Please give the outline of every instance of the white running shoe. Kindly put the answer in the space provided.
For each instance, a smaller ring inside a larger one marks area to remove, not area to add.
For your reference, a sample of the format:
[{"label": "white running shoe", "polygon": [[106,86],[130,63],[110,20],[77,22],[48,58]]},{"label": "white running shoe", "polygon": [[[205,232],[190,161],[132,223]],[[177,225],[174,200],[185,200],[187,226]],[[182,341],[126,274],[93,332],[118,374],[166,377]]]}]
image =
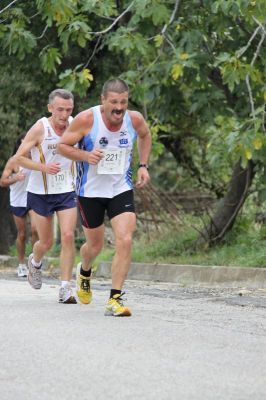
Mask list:
[{"label": "white running shoe", "polygon": [[70,284],[65,285],[67,286],[61,287],[60,286],[59,293],[59,303],[70,304],[77,304],[77,302],[74,296],[73,295],[72,289]]},{"label": "white running shoe", "polygon": [[18,277],[27,277],[28,273],[28,270],[26,265],[24,264],[19,264],[17,270]]},{"label": "white running shoe", "polygon": [[36,289],[40,289],[42,285],[42,273],[41,269],[42,265],[39,267],[35,267],[32,263],[33,254],[31,254],[28,259],[28,281],[33,288]]}]

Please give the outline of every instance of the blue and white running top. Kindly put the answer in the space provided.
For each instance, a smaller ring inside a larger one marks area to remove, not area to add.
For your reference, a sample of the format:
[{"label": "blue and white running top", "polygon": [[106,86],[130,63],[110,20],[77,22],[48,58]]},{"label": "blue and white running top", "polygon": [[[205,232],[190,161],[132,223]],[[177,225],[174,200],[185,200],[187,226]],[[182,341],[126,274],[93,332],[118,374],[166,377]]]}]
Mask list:
[{"label": "blue and white running top", "polygon": [[93,165],[86,162],[78,162],[78,174],[76,188],[78,196],[92,198],[90,197],[112,198],[123,192],[133,189],[132,178],[132,172],[131,163],[134,143],[137,137],[137,133],[133,127],[128,111],[125,113],[121,127],[118,131],[114,132],[108,130],[102,118],[100,105],[91,108],[94,120],[91,131],[79,142],[79,148],[83,150],[90,151],[96,149],[100,149],[104,151],[105,157],[97,165]]}]

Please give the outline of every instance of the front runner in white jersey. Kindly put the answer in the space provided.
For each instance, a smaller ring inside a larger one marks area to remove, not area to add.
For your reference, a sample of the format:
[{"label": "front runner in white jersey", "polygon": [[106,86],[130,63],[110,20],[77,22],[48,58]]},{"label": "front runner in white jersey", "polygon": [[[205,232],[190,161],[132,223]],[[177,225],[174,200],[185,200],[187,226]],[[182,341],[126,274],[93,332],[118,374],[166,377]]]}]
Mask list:
[{"label": "front runner in white jersey", "polygon": [[[53,245],[53,214],[57,213],[61,235],[61,251],[60,255],[61,285],[59,292],[59,302],[75,304],[76,300],[73,295],[70,282],[72,275],[75,251],[74,242],[74,232],[76,225],[77,212],[76,207],[75,180],[75,172],[74,163],[70,160],[57,153],[57,145],[63,133],[68,126],[70,117],[74,106],[74,99],[72,93],[62,89],[57,89],[49,94],[48,110],[52,115],[48,118],[43,118],[37,121],[28,132],[15,157],[19,165],[32,170],[27,188],[28,194],[28,206],[34,211],[39,240],[34,244],[33,251],[29,258],[28,265],[29,269],[28,280],[33,289],[40,289],[42,285],[41,273],[42,259],[45,254]],[[31,151],[31,159],[26,156]]]},{"label": "front runner in white jersey", "polygon": [[[104,216],[106,210],[115,236],[115,254],[112,264],[112,286],[106,308],[105,315],[121,316],[131,316],[130,308],[124,306],[122,288],[130,267],[132,238],[136,223],[133,194],[132,173],[131,166],[133,145],[136,138],[138,139],[138,148],[140,162],[137,177],[136,187],[140,188],[149,182],[148,162],[151,146],[151,136],[146,122],[139,112],[127,110],[128,104],[129,90],[127,84],[119,79],[111,79],[104,84],[101,99],[103,104],[81,112],[73,121],[62,137],[58,147],[61,154],[73,160],[79,161],[77,187],[78,201],[86,242],[81,248],[81,262],[77,267],[77,293],[81,302],[85,304],[90,303],[92,296],[90,284],[92,262],[102,249],[104,241]],[[79,149],[73,147],[79,142]]]},{"label": "front runner in white jersey", "polygon": [[[27,225],[27,216],[30,215],[31,233],[31,237],[32,247],[38,239],[34,218],[33,211],[27,207],[27,194],[26,189],[30,174],[30,170],[18,166],[13,156],[7,161],[0,180],[0,186],[6,187],[10,187],[10,210],[13,216],[17,231],[16,246],[18,261],[19,262],[17,270],[18,277],[26,277],[28,272],[25,260],[25,256]],[[15,154],[26,134],[22,134],[18,136],[14,149],[13,154]]]}]

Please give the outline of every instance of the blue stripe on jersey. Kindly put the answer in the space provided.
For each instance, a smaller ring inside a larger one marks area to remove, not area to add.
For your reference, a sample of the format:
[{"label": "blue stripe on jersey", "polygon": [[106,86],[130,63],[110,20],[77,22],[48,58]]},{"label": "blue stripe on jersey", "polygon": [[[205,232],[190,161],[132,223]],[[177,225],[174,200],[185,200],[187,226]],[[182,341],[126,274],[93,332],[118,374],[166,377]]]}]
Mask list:
[{"label": "blue stripe on jersey", "polygon": [[[97,135],[98,127],[98,120],[97,115],[95,111],[95,107],[92,109],[94,117],[93,125],[92,129],[79,143],[79,148],[88,152],[93,150],[95,141]],[[84,196],[84,190],[88,175],[89,169],[89,163],[85,162],[79,162],[78,165],[77,189],[77,193],[81,196]]]},{"label": "blue stripe on jersey", "polygon": [[76,193],[79,194],[81,181],[84,170],[83,169],[83,163],[81,162],[77,162],[77,170],[76,187]]},{"label": "blue stripe on jersey", "polygon": [[[85,168],[85,162],[79,161],[78,164],[77,182],[77,184],[76,190],[77,194],[80,194],[82,185],[82,181],[84,180]],[[85,138],[83,138],[78,144],[79,149],[84,150],[85,150]]]},{"label": "blue stripe on jersey", "polygon": [[[131,138],[132,144],[133,147],[135,141],[137,138],[137,133],[134,128],[129,114],[128,111],[125,114],[126,121],[126,125]],[[133,156],[133,148],[129,159],[129,167],[125,175],[125,180],[131,190],[133,188],[132,177],[132,169],[131,164]]]},{"label": "blue stripe on jersey", "polygon": [[132,124],[132,122],[129,114],[127,110],[125,114],[127,128],[131,138],[132,143],[133,145],[137,137],[137,133],[134,128]]},{"label": "blue stripe on jersey", "polygon": [[132,179],[132,168],[129,168],[126,173],[126,182],[131,190],[133,188]]},{"label": "blue stripe on jersey", "polygon": [[94,119],[92,128],[90,132],[90,135],[93,145],[94,146],[96,138],[98,133],[99,125],[97,111],[98,106],[96,106],[92,108],[93,114]]},{"label": "blue stripe on jersey", "polygon": [[133,188],[132,179],[132,169],[131,165],[132,159],[132,152],[131,152],[129,160],[129,167],[127,171],[126,170],[125,178],[126,182],[130,188],[131,189]]}]

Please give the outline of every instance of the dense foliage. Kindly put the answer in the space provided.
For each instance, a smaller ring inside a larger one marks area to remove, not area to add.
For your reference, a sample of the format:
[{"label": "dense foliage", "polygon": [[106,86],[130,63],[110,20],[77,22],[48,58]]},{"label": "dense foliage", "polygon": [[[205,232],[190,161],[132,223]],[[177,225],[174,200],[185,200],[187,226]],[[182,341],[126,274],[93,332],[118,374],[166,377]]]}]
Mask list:
[{"label": "dense foliage", "polygon": [[0,7],[0,125],[1,138],[0,157],[1,167],[9,155],[16,135],[25,130],[44,112],[48,93],[57,86],[68,88],[76,94],[76,112],[98,101],[102,84],[108,77],[119,76],[127,80],[131,88],[131,106],[142,111],[149,121],[155,140],[153,159],[159,159],[156,165],[161,165],[162,152],[166,149],[172,153],[177,161],[180,175],[185,171],[196,178],[200,185],[221,196],[230,177],[232,165],[241,157],[243,167],[250,158],[257,164],[258,185],[262,189],[259,178],[263,177],[266,147],[265,126],[266,77],[265,62],[266,57],[265,38],[266,0],[115,0],[98,1],[94,0],[3,0]]}]

